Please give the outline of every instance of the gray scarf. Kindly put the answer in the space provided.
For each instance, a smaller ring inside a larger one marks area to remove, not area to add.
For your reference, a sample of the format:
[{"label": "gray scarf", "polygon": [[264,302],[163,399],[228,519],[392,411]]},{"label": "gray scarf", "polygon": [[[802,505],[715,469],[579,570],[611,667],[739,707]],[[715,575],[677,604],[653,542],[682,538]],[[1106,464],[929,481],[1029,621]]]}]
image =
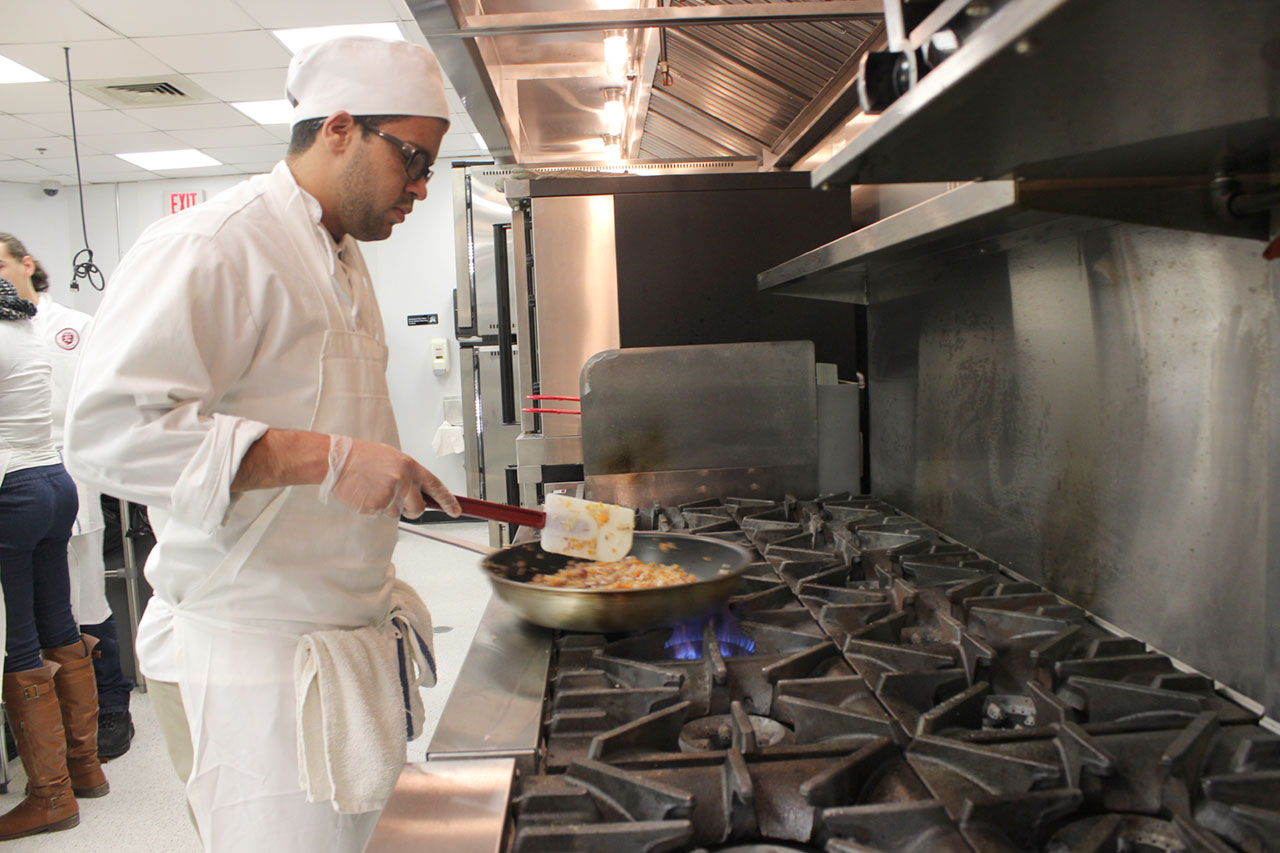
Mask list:
[{"label": "gray scarf", "polygon": [[0,320],[13,320],[28,319],[34,316],[37,310],[35,304],[19,296],[13,284],[6,279],[0,278]]}]

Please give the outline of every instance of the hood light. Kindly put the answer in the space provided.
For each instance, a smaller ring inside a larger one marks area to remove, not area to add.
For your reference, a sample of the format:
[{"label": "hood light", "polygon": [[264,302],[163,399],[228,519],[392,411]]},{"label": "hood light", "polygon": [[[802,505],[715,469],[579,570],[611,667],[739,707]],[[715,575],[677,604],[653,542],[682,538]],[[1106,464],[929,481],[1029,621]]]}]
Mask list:
[{"label": "hood light", "polygon": [[615,88],[604,90],[604,98],[603,113],[605,133],[611,136],[617,137],[621,135],[625,121],[625,108],[623,100],[623,90]]},{"label": "hood light", "polygon": [[609,135],[607,134],[603,136],[604,142],[604,156],[606,161],[610,163],[617,163],[621,161],[621,153],[620,140],[617,135]]},{"label": "hood light", "polygon": [[620,31],[606,31],[604,38],[604,62],[608,76],[617,79],[626,78],[630,58],[628,42],[625,32]]}]

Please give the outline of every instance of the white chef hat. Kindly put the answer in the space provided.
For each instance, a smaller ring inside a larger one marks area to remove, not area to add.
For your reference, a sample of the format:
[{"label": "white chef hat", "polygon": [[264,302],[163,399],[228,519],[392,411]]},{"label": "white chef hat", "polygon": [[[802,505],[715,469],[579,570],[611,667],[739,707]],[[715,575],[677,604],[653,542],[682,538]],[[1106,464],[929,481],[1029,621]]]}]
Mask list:
[{"label": "white chef hat", "polygon": [[450,114],[441,69],[434,53],[426,47],[409,43],[362,36],[348,36],[317,43],[303,48],[291,59],[286,78],[286,96],[293,106],[292,125],[307,119],[326,118],[341,109],[355,115],[396,115],[437,117],[448,122]]}]

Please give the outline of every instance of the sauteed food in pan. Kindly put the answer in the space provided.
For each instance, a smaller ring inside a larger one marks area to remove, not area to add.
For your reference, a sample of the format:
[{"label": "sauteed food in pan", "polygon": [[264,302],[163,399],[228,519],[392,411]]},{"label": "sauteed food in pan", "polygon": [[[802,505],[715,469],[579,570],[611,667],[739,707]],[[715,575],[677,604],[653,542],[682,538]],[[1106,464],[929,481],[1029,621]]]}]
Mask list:
[{"label": "sauteed food in pan", "polygon": [[606,562],[575,561],[553,574],[537,574],[528,583],[566,589],[641,589],[692,583],[698,580],[697,576],[681,569],[679,565],[666,565],[654,562],[645,562],[634,556],[627,556],[621,560]]}]

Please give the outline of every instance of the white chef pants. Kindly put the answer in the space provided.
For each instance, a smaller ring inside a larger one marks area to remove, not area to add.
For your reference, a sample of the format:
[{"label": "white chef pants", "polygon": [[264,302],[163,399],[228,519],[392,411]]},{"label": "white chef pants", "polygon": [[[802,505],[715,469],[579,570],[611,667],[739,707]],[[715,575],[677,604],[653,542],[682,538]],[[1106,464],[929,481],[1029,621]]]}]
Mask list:
[{"label": "white chef pants", "polygon": [[182,674],[178,683],[190,730],[192,755],[187,797],[206,851],[213,853],[282,853],[286,851],[352,853],[363,851],[376,825],[380,812],[346,815],[336,813],[329,802],[309,803],[300,785],[297,758],[296,702],[292,667],[298,637],[224,630],[182,617],[175,618],[174,633]]}]

